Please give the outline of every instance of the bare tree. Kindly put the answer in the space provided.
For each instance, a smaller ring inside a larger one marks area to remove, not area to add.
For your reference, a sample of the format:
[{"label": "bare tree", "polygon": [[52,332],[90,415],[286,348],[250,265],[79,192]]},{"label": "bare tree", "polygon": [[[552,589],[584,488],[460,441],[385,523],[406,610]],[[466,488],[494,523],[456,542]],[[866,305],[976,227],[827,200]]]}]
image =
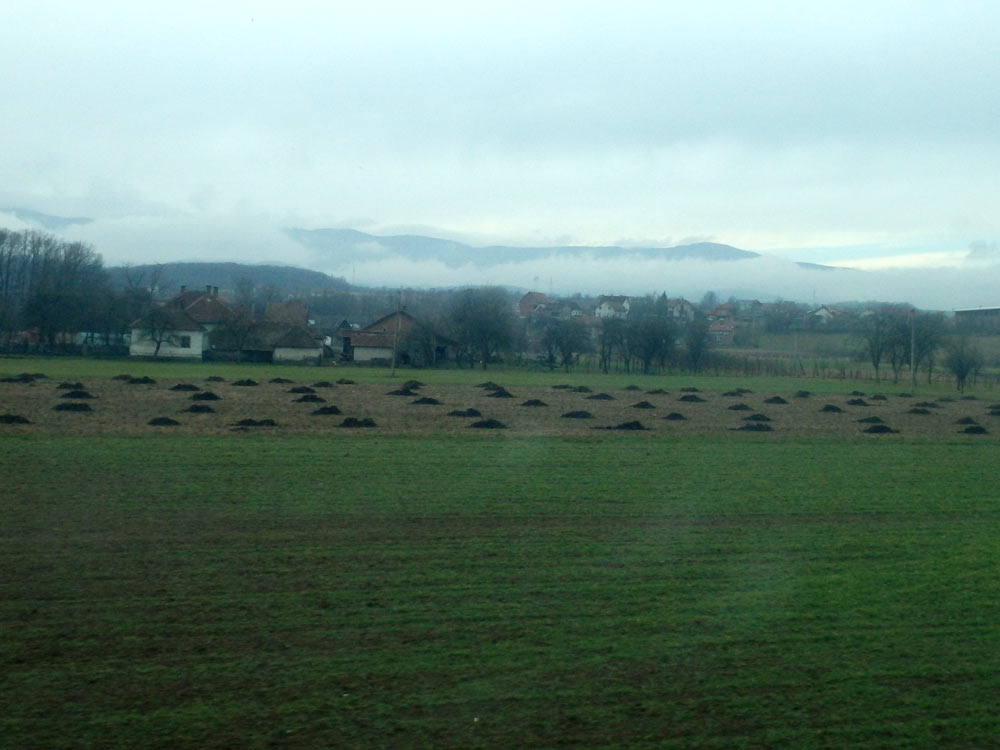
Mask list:
[{"label": "bare tree", "polygon": [[709,344],[708,335],[708,321],[702,317],[698,317],[686,326],[683,337],[688,365],[693,372],[697,372],[700,368],[704,356]]},{"label": "bare tree", "polygon": [[977,374],[984,362],[982,351],[976,346],[968,336],[963,335],[953,338],[947,347],[944,363],[948,370],[955,376],[957,389],[963,393],[969,376]]},{"label": "bare tree", "polygon": [[489,361],[510,344],[512,334],[513,314],[507,293],[499,287],[464,289],[454,298],[449,316],[459,342],[467,351],[480,360],[482,369],[486,369]]},{"label": "bare tree", "polygon": [[876,381],[879,380],[880,365],[889,343],[891,328],[891,318],[884,311],[877,311],[863,318],[861,322],[860,334],[863,342],[863,351],[873,366],[875,373]]},{"label": "bare tree", "polygon": [[590,346],[589,336],[583,324],[577,320],[553,320],[547,325],[542,337],[542,344],[546,351],[546,360],[551,370],[554,366],[557,360],[568,373],[578,355],[588,350]]},{"label": "bare tree", "polygon": [[155,306],[149,309],[137,323],[135,330],[140,339],[151,341],[155,346],[153,356],[158,357],[161,346],[165,343],[172,345],[177,343],[175,334],[176,326],[174,319],[167,307]]}]

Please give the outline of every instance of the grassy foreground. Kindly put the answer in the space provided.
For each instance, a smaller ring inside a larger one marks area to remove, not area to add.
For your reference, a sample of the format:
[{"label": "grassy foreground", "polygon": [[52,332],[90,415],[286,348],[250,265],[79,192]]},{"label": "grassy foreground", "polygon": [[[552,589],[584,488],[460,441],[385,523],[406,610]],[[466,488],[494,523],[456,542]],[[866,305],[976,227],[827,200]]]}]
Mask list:
[{"label": "grassy foreground", "polygon": [[478,436],[341,440],[308,438],[128,438],[6,437],[1,440],[0,613],[7,634],[0,641],[0,747],[358,747],[987,747],[1000,735],[994,696],[1000,693],[1000,601],[996,596],[1000,507],[994,447],[987,444],[679,439],[533,438]]}]

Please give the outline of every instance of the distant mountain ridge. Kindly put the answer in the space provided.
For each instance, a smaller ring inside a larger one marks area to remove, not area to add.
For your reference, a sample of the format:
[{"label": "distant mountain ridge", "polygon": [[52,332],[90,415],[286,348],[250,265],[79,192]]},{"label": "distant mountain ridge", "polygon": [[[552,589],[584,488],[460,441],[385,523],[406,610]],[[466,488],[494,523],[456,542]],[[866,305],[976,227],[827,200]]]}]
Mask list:
[{"label": "distant mountain ridge", "polygon": [[637,257],[664,260],[683,260],[687,259],[717,262],[728,262],[760,257],[757,253],[722,244],[705,242],[666,248],[642,246],[562,246],[528,247],[498,245],[477,247],[451,240],[415,235],[376,236],[355,230],[329,228],[309,230],[298,228],[288,228],[284,231],[292,239],[320,255],[326,260],[347,263],[353,260],[395,256],[401,256],[414,261],[438,261],[450,267],[456,267],[468,264],[480,267],[487,267],[503,263],[515,263],[550,257],[554,255],[606,259]]}]

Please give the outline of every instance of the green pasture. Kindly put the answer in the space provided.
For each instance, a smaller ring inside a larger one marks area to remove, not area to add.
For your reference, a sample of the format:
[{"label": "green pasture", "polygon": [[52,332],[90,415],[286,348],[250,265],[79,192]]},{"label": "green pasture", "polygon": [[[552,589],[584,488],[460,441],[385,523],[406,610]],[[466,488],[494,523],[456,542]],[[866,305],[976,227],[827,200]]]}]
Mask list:
[{"label": "green pasture", "polygon": [[[1000,506],[994,446],[969,442],[720,440],[673,438],[642,433],[578,438],[513,438],[498,434],[455,437],[332,436],[324,439],[237,434],[220,438],[0,437],[0,570],[0,666],[0,746],[14,748],[409,748],[607,747],[800,748],[988,748],[1000,734],[996,697],[1000,692]],[[130,366],[137,374],[156,374],[183,365]]]},{"label": "green pasture", "polygon": [[[604,390],[618,389],[635,384],[644,390],[690,387],[722,391],[742,387],[764,392],[793,393],[798,390],[809,390],[816,393],[849,393],[857,389],[867,393],[886,393],[912,392],[929,395],[955,395],[954,384],[947,382],[926,383],[923,375],[914,390],[907,375],[894,384],[890,379],[850,379],[807,377],[715,375],[710,372],[695,374],[681,372],[655,375],[636,373],[601,373],[578,368],[568,373],[558,368],[552,371],[531,367],[492,365],[487,369],[423,369],[399,367],[393,376],[391,368],[356,365],[313,366],[131,359],[127,358],[113,359],[70,357],[0,357],[0,377],[10,377],[26,372],[40,372],[55,380],[85,380],[89,378],[109,378],[123,374],[167,380],[188,379],[196,381],[212,376],[233,380],[249,377],[262,382],[275,377],[281,377],[305,383],[321,380],[351,379],[357,382],[391,383],[414,379],[432,385],[470,385],[492,380],[506,386],[547,386],[558,384],[586,385]],[[966,393],[981,392],[988,399],[995,391],[995,383],[991,380],[968,387]]]}]

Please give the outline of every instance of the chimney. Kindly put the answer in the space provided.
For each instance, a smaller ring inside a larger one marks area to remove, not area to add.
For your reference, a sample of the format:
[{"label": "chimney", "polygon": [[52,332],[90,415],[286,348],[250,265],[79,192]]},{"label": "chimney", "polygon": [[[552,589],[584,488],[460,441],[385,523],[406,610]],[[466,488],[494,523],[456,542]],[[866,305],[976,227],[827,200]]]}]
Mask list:
[{"label": "chimney", "polygon": [[213,288],[213,295],[212,293],[213,298],[217,298],[218,296],[219,289],[216,285]]}]

